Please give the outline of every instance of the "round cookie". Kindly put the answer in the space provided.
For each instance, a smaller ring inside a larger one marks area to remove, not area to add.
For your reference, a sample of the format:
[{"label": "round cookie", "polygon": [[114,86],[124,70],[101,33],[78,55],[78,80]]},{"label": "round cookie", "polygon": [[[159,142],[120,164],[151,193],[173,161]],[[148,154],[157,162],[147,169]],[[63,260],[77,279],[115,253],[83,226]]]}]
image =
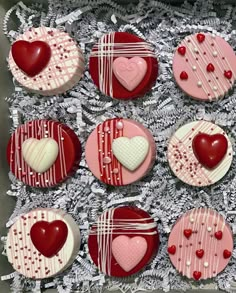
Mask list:
[{"label": "round cookie", "polygon": [[84,60],[81,49],[78,46],[68,34],[57,29],[45,27],[40,27],[36,28],[32,28],[19,37],[12,45],[9,55],[9,66],[13,75],[18,82],[30,92],[40,94],[45,96],[50,95],[55,95],[63,93],[70,89],[78,83],[82,76],[85,67]]},{"label": "round cookie", "polygon": [[152,258],[157,252],[159,244],[159,235],[157,229],[157,225],[147,212],[135,207],[118,207],[116,208],[108,209],[98,218],[97,223],[92,226],[89,235],[88,242],[89,252],[91,257],[94,262],[103,273],[110,276],[119,277],[126,277],[135,274],[141,270],[150,262]]},{"label": "round cookie", "polygon": [[214,277],[222,271],[228,265],[233,249],[233,237],[231,229],[225,220],[222,215],[211,209],[207,208],[196,208],[189,211],[180,218],[173,227],[168,239],[168,252],[172,263],[177,270],[179,272],[184,276],[197,280],[207,279]]},{"label": "round cookie", "polygon": [[232,87],[235,81],[236,73],[236,57],[232,47],[222,38],[209,33],[199,33],[193,35],[187,36],[179,45],[174,55],[173,62],[173,71],[175,79],[180,88],[188,95],[196,99],[203,101],[209,101],[216,100],[225,96]]},{"label": "round cookie", "polygon": [[103,35],[96,45],[93,48],[91,54],[89,63],[90,73],[94,82],[101,92],[106,95],[118,99],[133,99],[142,96],[151,89],[156,80],[158,72],[158,63],[156,57],[150,44],[147,43],[142,39],[135,35],[125,32],[114,32],[112,33]]},{"label": "round cookie", "polygon": [[39,208],[21,216],[16,221],[11,227],[7,236],[6,249],[8,259],[16,271],[29,278],[40,279],[51,277],[63,271],[72,264],[80,248],[80,234],[79,227],[70,215],[59,209]]},{"label": "round cookie", "polygon": [[69,176],[78,168],[82,152],[79,140],[75,133],[67,126],[57,121],[49,120],[34,120],[18,127],[11,137],[7,147],[7,157],[11,172],[21,181],[28,185],[36,187],[49,187],[57,185]]},{"label": "round cookie", "polygon": [[113,119],[109,119],[98,125],[94,131],[90,134],[85,147],[85,156],[89,168],[96,177],[104,183],[116,186],[131,184],[145,176],[152,167],[155,161],[156,149],[155,142],[151,133],[141,124],[132,120],[120,118],[115,118]]},{"label": "round cookie", "polygon": [[215,183],[223,177],[228,171],[231,165],[233,157],[233,152],[231,142],[223,129],[213,123],[205,121],[196,121],[187,124],[178,129],[170,139],[167,152],[167,156],[170,167],[176,176],[181,180],[189,185],[202,187],[203,186],[207,186]]}]

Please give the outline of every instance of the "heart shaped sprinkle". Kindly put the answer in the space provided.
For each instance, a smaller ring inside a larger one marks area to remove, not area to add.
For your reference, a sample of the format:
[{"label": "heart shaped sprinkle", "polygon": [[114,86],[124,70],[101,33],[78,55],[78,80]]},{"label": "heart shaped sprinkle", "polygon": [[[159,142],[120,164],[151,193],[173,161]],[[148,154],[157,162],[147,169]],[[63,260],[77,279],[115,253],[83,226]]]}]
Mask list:
[{"label": "heart shaped sprinkle", "polygon": [[232,254],[229,250],[225,249],[223,252],[223,255],[225,259],[230,258]]},{"label": "heart shaped sprinkle", "polygon": [[185,229],[184,231],[184,235],[188,240],[192,234],[192,230],[190,229]]},{"label": "heart shaped sprinkle", "polygon": [[218,232],[214,232],[216,233],[214,234],[216,239],[221,240],[223,236],[223,235],[222,231],[216,231]]},{"label": "heart shaped sprinkle", "polygon": [[231,79],[232,77],[232,71],[230,70],[226,71],[224,71],[224,75],[227,79]]},{"label": "heart shaped sprinkle", "polygon": [[213,64],[211,63],[210,62],[207,66],[207,71],[210,72],[214,72],[215,70],[215,68]]},{"label": "heart shaped sprinkle", "polygon": [[205,35],[200,33],[198,34],[197,35],[197,39],[199,43],[202,43],[205,39]]},{"label": "heart shaped sprinkle", "polygon": [[198,258],[202,258],[204,254],[204,250],[202,249],[200,249],[196,251],[196,254]]},{"label": "heart shaped sprinkle", "polygon": [[184,46],[182,46],[178,48],[178,53],[183,56],[186,54],[186,47]]},{"label": "heart shaped sprinkle", "polygon": [[177,246],[173,245],[169,247],[168,248],[168,253],[174,255],[176,252],[176,247]]},{"label": "heart shaped sprinkle", "polygon": [[182,71],[180,75],[180,79],[183,80],[187,80],[188,78],[188,76],[187,72],[183,71]]},{"label": "heart shaped sprinkle", "polygon": [[193,276],[195,280],[199,280],[201,277],[201,272],[199,271],[194,271],[193,274]]}]

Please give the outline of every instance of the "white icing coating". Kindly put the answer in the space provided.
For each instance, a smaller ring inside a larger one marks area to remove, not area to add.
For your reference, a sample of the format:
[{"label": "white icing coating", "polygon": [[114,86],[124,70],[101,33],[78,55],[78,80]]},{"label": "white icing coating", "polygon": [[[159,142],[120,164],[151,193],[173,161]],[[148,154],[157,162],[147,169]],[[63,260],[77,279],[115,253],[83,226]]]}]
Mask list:
[{"label": "white icing coating", "polygon": [[35,171],[39,173],[42,173],[48,170],[54,163],[57,158],[59,150],[58,144],[57,143],[54,139],[50,138],[44,138],[39,140],[34,138],[30,138],[26,140],[25,140],[22,145],[22,154],[24,159],[29,166]]},{"label": "white icing coating", "polygon": [[133,171],[139,167],[145,159],[148,153],[149,149],[149,144],[148,140],[144,137],[140,136],[136,136],[130,139],[126,137],[120,137],[116,139],[113,140],[112,146],[112,150],[114,155],[121,164],[129,170]]},{"label": "white icing coating", "polygon": [[[6,248],[8,259],[13,266],[15,270],[27,277],[39,279],[51,277],[61,272],[72,264],[80,248],[80,234],[79,227],[70,215],[59,209],[39,208],[40,209],[33,210],[19,218],[12,226],[10,229],[7,237]],[[54,256],[49,258],[42,255],[34,246],[31,240],[30,233],[31,228],[37,221],[42,221],[52,222],[56,220],[61,220],[67,225],[68,231],[66,242],[58,253]]]}]

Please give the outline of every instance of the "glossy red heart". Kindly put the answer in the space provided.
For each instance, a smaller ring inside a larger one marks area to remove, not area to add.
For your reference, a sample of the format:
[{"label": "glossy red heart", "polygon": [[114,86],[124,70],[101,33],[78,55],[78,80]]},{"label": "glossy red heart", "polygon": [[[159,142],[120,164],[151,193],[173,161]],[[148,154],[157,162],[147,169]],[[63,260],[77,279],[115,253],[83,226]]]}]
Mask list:
[{"label": "glossy red heart", "polygon": [[197,271],[194,271],[193,274],[193,276],[195,280],[199,280],[201,277],[201,272]]},{"label": "glossy red heart", "polygon": [[207,71],[210,72],[214,72],[215,68],[213,64],[211,63],[210,62],[207,66]]},{"label": "glossy red heart", "polygon": [[176,246],[175,245],[171,245],[173,246],[168,247],[168,252],[169,254],[173,254],[173,256],[176,252]]},{"label": "glossy red heart", "polygon": [[185,229],[184,232],[185,237],[188,239],[189,239],[192,234],[192,230],[190,229]]},{"label": "glossy red heart", "polygon": [[205,39],[205,35],[200,33],[198,34],[197,35],[197,39],[199,43],[202,43]]},{"label": "glossy red heart", "polygon": [[222,231],[219,231],[215,232],[215,238],[219,240],[221,240],[223,236],[223,235]]},{"label": "glossy red heart", "polygon": [[56,220],[52,222],[42,221],[36,222],[31,228],[30,232],[30,236],[33,243],[37,250],[41,253],[46,257],[51,257],[57,254],[61,249],[65,243],[68,234],[68,230],[67,226],[63,221],[59,220]]},{"label": "glossy red heart", "polygon": [[224,75],[227,79],[231,79],[232,77],[232,71],[230,70],[226,71],[224,71]]},{"label": "glossy red heart", "polygon": [[205,167],[211,169],[215,168],[223,159],[227,151],[228,146],[228,142],[225,136],[221,134],[217,134],[211,135],[204,133],[198,133],[194,138],[192,142],[192,146],[194,154],[200,163]]},{"label": "glossy red heart", "polygon": [[188,78],[188,74],[184,71],[182,71],[180,75],[180,78],[183,80],[187,80]]},{"label": "glossy red heart", "polygon": [[41,41],[28,42],[23,40],[20,40],[13,43],[11,50],[12,56],[15,62],[20,69],[29,76],[32,77],[36,75],[42,71],[45,68],[49,61],[51,56],[51,49],[49,45],[45,42]]},{"label": "glossy red heart", "polygon": [[202,258],[204,254],[204,250],[202,249],[200,249],[196,251],[196,254],[198,258]]},{"label": "glossy red heart", "polygon": [[182,46],[178,48],[178,53],[182,55],[183,57],[185,55],[186,51],[186,47],[184,46]]},{"label": "glossy red heart", "polygon": [[225,259],[230,258],[232,254],[231,252],[226,249],[226,250],[223,251],[223,255]]}]

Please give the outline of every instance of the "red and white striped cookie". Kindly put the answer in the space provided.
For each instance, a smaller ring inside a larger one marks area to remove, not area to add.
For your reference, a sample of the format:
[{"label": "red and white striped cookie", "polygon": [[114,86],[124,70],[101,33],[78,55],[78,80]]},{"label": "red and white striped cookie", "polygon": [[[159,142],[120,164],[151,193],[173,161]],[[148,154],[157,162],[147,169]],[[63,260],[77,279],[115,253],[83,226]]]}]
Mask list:
[{"label": "red and white striped cookie", "polygon": [[202,279],[206,279],[214,277],[222,271],[228,265],[233,249],[233,235],[230,227],[223,217],[222,215],[211,209],[207,208],[197,208],[189,211],[178,219],[170,234],[168,242],[168,252],[172,263],[177,270],[184,276],[197,280]]},{"label": "red and white striped cookie", "polygon": [[6,249],[8,259],[16,271],[29,278],[40,279],[51,277],[61,272],[72,264],[80,248],[80,232],[79,227],[70,215],[61,210],[45,208],[39,208],[21,216],[11,227],[7,236]]},{"label": "red and white striped cookie", "polygon": [[71,37],[66,33],[53,28],[40,27],[38,28],[32,28],[19,37],[12,45],[9,57],[9,64],[11,72],[18,82],[29,91],[43,95],[55,95],[63,93],[70,89],[78,83],[82,76],[85,67],[83,55],[81,50]]},{"label": "red and white striped cookie", "polygon": [[233,157],[233,152],[231,142],[223,129],[213,123],[205,121],[196,121],[187,124],[178,129],[171,138],[168,146],[167,155],[170,167],[174,173],[179,179],[188,184],[194,186],[207,186],[215,183],[225,176],[231,165]]},{"label": "red and white striped cookie", "polygon": [[152,167],[155,161],[156,151],[155,141],[151,133],[141,124],[132,120],[120,118],[116,118],[112,119],[109,119],[98,125],[88,138],[85,148],[85,155],[88,166],[92,172],[98,179],[107,184],[117,186],[130,184],[140,179],[147,174]]},{"label": "red and white striped cookie", "polygon": [[156,80],[158,72],[158,63],[152,47],[142,39],[135,35],[125,32],[116,32],[104,35],[103,35],[97,44],[93,47],[89,63],[90,73],[94,82],[101,92],[111,97],[124,100],[137,98],[143,95],[150,90]]},{"label": "red and white striped cookie", "polygon": [[49,187],[57,185],[73,173],[78,167],[82,152],[79,140],[75,133],[67,126],[57,121],[49,120],[34,120],[20,126],[10,138],[7,149],[7,157],[11,172],[20,180],[28,185],[36,187]]},{"label": "red and white striped cookie", "polygon": [[92,225],[89,235],[88,242],[89,252],[92,259],[99,269],[99,270],[107,275],[117,277],[126,277],[135,274],[144,268],[152,259],[152,258],[157,252],[159,244],[159,235],[157,229],[157,225],[147,212],[135,207],[129,207],[119,207],[106,210],[98,219],[96,224]]},{"label": "red and white striped cookie", "polygon": [[225,96],[233,86],[236,76],[236,57],[232,47],[222,38],[209,33],[200,33],[188,36],[187,36],[178,47],[174,55],[173,62],[173,71],[176,82],[185,93],[196,99],[208,101],[216,100]]}]

